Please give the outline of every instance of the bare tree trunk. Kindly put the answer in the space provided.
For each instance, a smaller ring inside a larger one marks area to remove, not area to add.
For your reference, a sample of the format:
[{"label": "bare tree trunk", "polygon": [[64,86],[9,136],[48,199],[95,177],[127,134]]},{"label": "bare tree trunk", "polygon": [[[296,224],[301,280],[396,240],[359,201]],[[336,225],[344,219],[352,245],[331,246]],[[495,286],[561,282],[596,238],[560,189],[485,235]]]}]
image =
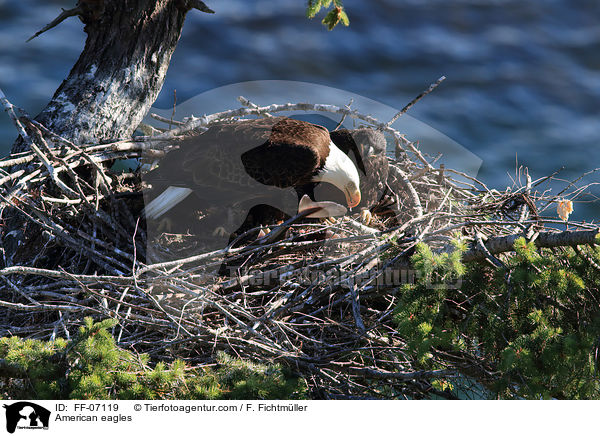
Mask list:
[{"label": "bare tree trunk", "polygon": [[[80,19],[85,23],[85,31],[88,35],[84,49],[66,80],[60,86],[49,103],[36,119],[53,131],[77,143],[87,143],[128,136],[132,133],[154,102],[163,84],[170,59],[180,37],[186,13],[194,6],[194,2],[181,0],[79,0],[77,7]],[[21,140],[13,145],[13,152],[23,151],[26,146]]]},{"label": "bare tree trunk", "polygon": [[[85,24],[84,30],[87,34],[86,44],[78,60],[49,103],[36,119],[52,131],[78,144],[101,142],[105,140],[130,136],[154,102],[163,84],[170,60],[180,37],[186,13],[193,8],[212,13],[201,0],[79,0],[75,8],[60,15],[78,15]],[[0,249],[4,250],[0,259],[0,264],[10,265],[19,260],[17,253],[20,243],[24,244],[26,223],[23,216],[13,211],[4,217],[5,226],[0,234]],[[12,152],[27,151],[27,145],[20,139],[13,144]]]}]

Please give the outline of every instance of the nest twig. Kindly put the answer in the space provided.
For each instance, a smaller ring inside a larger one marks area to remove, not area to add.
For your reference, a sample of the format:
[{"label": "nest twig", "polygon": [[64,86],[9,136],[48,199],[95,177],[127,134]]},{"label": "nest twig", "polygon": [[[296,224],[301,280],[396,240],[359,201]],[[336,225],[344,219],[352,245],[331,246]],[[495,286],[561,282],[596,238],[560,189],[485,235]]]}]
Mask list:
[{"label": "nest twig", "polygon": [[[431,380],[456,375],[454,371],[416,371],[392,320],[400,283],[410,279],[409,255],[420,240],[439,250],[448,249],[450,240],[460,238],[473,242],[464,260],[485,260],[512,249],[511,241],[523,235],[548,244],[572,245],[593,242],[598,230],[594,225],[569,222],[569,226],[585,231],[559,231],[560,220],[541,215],[539,205],[557,201],[544,193],[533,192],[531,181],[511,192],[495,192],[473,177],[441,166],[437,169],[416,146],[389,125],[349,108],[303,103],[259,107],[244,99],[244,108],[172,123],[178,127],[155,135],[107,144],[78,146],[52,133],[34,121],[17,115],[2,93],[0,98],[31,150],[0,161],[0,217],[19,216],[23,223],[25,237],[11,261],[0,269],[0,333],[42,338],[54,337],[59,329],[80,324],[84,315],[119,319],[114,334],[121,346],[143,351],[158,359],[184,358],[196,364],[210,363],[217,349],[245,358],[284,362],[306,377],[315,396],[326,398],[376,397],[385,392],[414,397],[434,391]],[[285,111],[324,111],[359,120],[390,135],[406,152],[387,159],[390,166],[386,195],[371,210],[382,210],[368,226],[352,215],[331,223],[288,223],[273,232],[287,230],[284,239],[267,236],[253,243],[147,263],[148,234],[140,212],[143,206],[140,170],[119,174],[107,170],[115,160],[152,158],[164,154],[171,138],[225,119]],[[245,268],[229,279],[216,274],[220,264],[244,260]],[[326,243],[309,235],[329,234]],[[8,228],[2,227],[2,239],[8,237]]]}]

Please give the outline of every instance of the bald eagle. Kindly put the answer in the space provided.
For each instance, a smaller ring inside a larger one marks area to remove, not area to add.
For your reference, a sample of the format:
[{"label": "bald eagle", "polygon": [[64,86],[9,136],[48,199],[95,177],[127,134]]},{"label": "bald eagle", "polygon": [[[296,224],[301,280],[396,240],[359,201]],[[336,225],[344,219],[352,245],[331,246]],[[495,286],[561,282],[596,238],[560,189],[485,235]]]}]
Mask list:
[{"label": "bald eagle", "polygon": [[[386,155],[387,142],[383,133],[375,129],[364,127],[350,130],[344,128],[330,132],[330,138],[342,151],[355,161],[360,174],[360,190],[362,199],[358,208],[372,208],[378,204],[384,194],[388,175],[388,163]],[[316,188],[316,200],[325,199],[336,201],[342,200],[338,191],[326,185],[321,185]]]},{"label": "bald eagle", "polygon": [[[325,181],[336,187],[344,195],[347,206],[351,209],[361,203],[360,180],[358,171],[352,160],[331,140],[329,131],[321,126],[285,117],[270,117],[270,118],[224,122],[212,125],[205,132],[177,140],[177,149],[168,153],[160,162],[158,168],[148,173],[147,178],[155,191],[163,191],[148,204],[143,211],[147,219],[157,219],[193,193],[210,206],[219,205],[238,206],[244,203],[251,205],[262,203],[269,204],[293,216],[298,210],[298,199],[314,184]],[[293,188],[296,192],[292,201],[288,188]]]}]

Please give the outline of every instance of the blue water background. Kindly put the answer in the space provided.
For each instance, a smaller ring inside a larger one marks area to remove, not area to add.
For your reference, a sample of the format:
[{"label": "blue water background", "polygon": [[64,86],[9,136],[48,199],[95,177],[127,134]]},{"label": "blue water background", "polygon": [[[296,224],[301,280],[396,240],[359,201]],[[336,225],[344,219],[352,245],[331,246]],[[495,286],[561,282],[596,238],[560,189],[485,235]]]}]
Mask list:
[{"label": "blue water background", "polygon": [[[305,0],[206,0],[217,13],[212,16],[195,11],[188,14],[182,38],[172,60],[167,79],[155,106],[163,109],[172,105],[174,89],[179,102],[224,85],[252,80],[285,80],[307,82],[342,89],[399,109],[441,75],[448,79],[434,92],[409,111],[411,116],[448,136],[483,160],[478,176],[493,187],[501,188],[512,184],[516,163],[529,167],[534,180],[564,167],[559,177],[571,180],[600,165],[600,3],[596,0],[444,0],[345,0],[352,26],[327,32],[318,21],[304,18]],[[0,0],[0,87],[13,102],[35,115],[44,107],[77,58],[85,42],[82,23],[75,17],[28,43],[24,41],[60,13],[60,7],[72,8],[74,1]],[[0,155],[7,154],[16,133],[6,116],[0,116]],[[600,205],[591,203],[576,204],[573,219],[597,219]],[[600,181],[600,176],[594,173],[579,184]],[[556,192],[562,186],[557,182],[550,187]]]}]

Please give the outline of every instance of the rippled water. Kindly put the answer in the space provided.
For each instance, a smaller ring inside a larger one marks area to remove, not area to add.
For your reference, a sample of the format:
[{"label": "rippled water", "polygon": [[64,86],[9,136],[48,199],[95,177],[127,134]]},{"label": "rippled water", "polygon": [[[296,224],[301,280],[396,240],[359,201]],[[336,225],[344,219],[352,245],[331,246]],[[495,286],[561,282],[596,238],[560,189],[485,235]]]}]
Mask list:
[{"label": "rippled water", "polygon": [[[600,3],[596,0],[452,0],[397,0],[345,1],[352,25],[328,33],[317,21],[304,18],[305,0],[253,0],[206,0],[217,14],[190,13],[156,107],[170,107],[174,89],[180,102],[214,88],[238,82],[258,80],[288,80],[314,83],[348,91],[399,109],[442,74],[448,79],[410,111],[411,116],[449,136],[483,160],[479,176],[495,187],[510,185],[516,161],[530,168],[534,179],[564,168],[559,176],[569,180],[600,165]],[[28,44],[24,41],[64,8],[72,7],[73,1],[0,1],[0,86],[12,101],[34,114],[41,110],[74,63],[85,41],[81,22],[72,18]],[[6,117],[0,117],[0,151],[7,153],[15,133]],[[580,203],[572,217],[594,219],[600,210],[600,206]],[[595,174],[588,181],[599,181]]]}]

